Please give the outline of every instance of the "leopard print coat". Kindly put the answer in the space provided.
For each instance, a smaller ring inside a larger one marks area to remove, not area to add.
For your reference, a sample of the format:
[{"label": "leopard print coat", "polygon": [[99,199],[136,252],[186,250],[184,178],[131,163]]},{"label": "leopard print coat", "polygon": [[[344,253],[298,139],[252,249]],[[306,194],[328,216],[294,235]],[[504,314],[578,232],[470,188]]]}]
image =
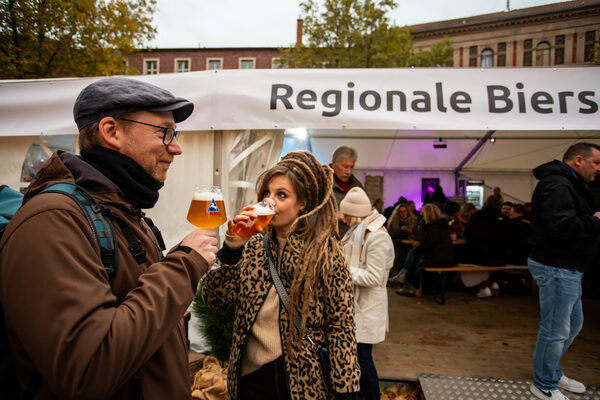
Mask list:
[{"label": "leopard print coat", "polygon": [[[214,269],[205,275],[203,285],[203,299],[208,306],[220,308],[236,303],[233,340],[228,369],[228,399],[237,399],[238,384],[242,358],[251,328],[272,284],[267,257],[261,234],[256,234],[248,241],[243,249],[233,250],[225,246],[219,252],[217,259],[220,268]],[[331,380],[335,393],[357,393],[359,389],[360,368],[357,363],[352,284],[348,268],[342,253],[333,254],[333,264],[330,275],[324,278],[329,284],[321,283],[318,288],[318,303],[313,306],[307,317],[306,326],[311,328],[314,340],[329,344],[331,368]],[[288,355],[289,327],[290,321],[286,310],[280,302],[279,324],[287,382],[291,400],[322,399],[332,399],[334,394],[328,393],[318,360],[307,340],[292,342],[291,347],[295,356]],[[295,268],[300,264],[300,255],[291,248],[302,248],[302,243],[297,234],[291,234],[278,260],[277,240],[270,240],[273,255],[286,290],[290,290]]]}]

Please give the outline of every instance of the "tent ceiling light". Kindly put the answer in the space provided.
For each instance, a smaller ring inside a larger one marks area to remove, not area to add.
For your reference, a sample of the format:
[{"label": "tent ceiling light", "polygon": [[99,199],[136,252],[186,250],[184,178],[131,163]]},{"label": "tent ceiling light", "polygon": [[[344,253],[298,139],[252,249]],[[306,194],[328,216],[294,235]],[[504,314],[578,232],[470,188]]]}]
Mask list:
[{"label": "tent ceiling light", "polygon": [[442,138],[438,138],[440,139],[438,141],[433,143],[434,150],[435,149],[443,149],[447,148],[447,145]]},{"label": "tent ceiling light", "polygon": [[306,139],[307,135],[307,129],[305,128],[288,128],[286,131],[286,133],[296,136],[297,138],[302,140]]}]

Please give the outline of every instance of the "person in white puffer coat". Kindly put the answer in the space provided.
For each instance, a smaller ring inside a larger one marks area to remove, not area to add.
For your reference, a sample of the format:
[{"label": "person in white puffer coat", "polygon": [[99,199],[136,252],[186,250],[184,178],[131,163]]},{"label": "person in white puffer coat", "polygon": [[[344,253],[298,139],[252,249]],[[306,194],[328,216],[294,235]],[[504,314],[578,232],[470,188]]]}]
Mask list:
[{"label": "person in white puffer coat", "polygon": [[380,395],[377,371],[372,358],[372,349],[374,344],[384,341],[389,324],[388,311],[388,303],[386,285],[389,273],[394,261],[394,249],[392,240],[385,227],[386,218],[377,211],[371,209],[371,203],[366,193],[361,188],[355,187],[350,189],[340,204],[340,211],[344,216],[344,222],[351,227],[342,239],[342,245],[345,257],[350,269],[354,290],[355,317],[356,325],[357,354],[361,370],[360,387],[359,395],[363,396],[368,400],[380,399]]}]

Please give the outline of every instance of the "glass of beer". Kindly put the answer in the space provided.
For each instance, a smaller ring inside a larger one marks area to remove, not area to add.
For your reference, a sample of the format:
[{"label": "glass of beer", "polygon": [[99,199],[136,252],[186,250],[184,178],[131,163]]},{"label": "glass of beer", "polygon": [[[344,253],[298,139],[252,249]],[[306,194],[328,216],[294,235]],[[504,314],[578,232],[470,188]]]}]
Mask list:
[{"label": "glass of beer", "polygon": [[227,218],[222,192],[220,187],[212,186],[196,186],[187,216],[188,221],[200,229],[214,229],[226,222]]},{"label": "glass of beer", "polygon": [[264,228],[269,224],[275,213],[275,204],[273,200],[267,198],[253,205],[252,205],[254,213],[258,216],[247,221],[238,221],[234,228],[234,234],[245,239],[250,237],[260,229]]}]

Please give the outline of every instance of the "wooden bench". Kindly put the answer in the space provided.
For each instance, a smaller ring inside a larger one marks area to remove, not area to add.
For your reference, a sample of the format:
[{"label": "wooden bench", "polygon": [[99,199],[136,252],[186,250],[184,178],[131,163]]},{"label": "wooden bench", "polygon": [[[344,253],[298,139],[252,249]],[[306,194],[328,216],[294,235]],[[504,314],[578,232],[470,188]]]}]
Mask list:
[{"label": "wooden bench", "polygon": [[[446,303],[446,294],[445,296],[447,279],[447,273],[456,272],[468,272],[475,271],[480,272],[484,271],[491,272],[498,272],[500,271],[515,274],[529,275],[529,270],[527,265],[516,265],[494,266],[487,266],[472,264],[459,264],[452,267],[445,268],[431,267],[424,268],[424,272],[434,272],[441,276],[441,290],[440,294],[441,298],[438,302],[443,305]],[[421,292],[420,288],[419,292]]]}]

